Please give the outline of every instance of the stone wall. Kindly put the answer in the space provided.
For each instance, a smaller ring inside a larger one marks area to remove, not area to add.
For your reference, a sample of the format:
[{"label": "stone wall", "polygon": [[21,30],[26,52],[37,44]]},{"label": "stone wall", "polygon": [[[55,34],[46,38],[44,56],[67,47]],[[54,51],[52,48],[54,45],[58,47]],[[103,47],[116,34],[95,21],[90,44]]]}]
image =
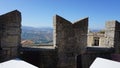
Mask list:
[{"label": "stone wall", "polygon": [[56,49],[42,48],[36,48],[22,47],[20,50],[20,54],[19,58],[21,58],[21,59],[30,63],[40,68],[57,68],[57,60],[58,62],[57,54],[57,50]]},{"label": "stone wall", "polygon": [[115,24],[116,28],[115,26],[115,33],[114,42],[115,52],[119,54],[120,54],[120,23],[117,21],[115,21],[116,26]]},{"label": "stone wall", "polygon": [[105,36],[105,40],[106,38],[105,45],[109,47],[114,47],[114,43],[115,31],[115,25],[116,25],[115,21],[109,21],[106,23]]},{"label": "stone wall", "polygon": [[120,23],[117,21],[109,21],[106,23],[106,27],[105,36],[106,38],[105,45],[110,47],[114,47],[115,48],[115,52],[118,53],[120,53]]},{"label": "stone wall", "polygon": [[111,59],[111,54],[114,53],[114,48],[110,48],[100,47],[87,47],[86,49],[86,53],[80,55],[82,56],[82,62],[81,60],[82,64],[82,68],[89,68],[89,67],[97,57],[106,58],[107,59]]},{"label": "stone wall", "polygon": [[[104,45],[111,48],[103,48],[87,47],[87,40],[88,22],[88,18],[85,18],[80,20],[73,23],[59,16],[58,15],[54,16],[54,21],[53,19],[54,25],[54,44],[51,49],[51,46],[48,47],[44,46],[36,48],[38,46],[29,47],[21,47],[21,45],[20,46],[21,38],[21,13],[18,11],[16,10],[0,16],[0,62],[10,59],[15,58],[18,56],[18,49],[19,51],[19,57],[24,60],[41,68],[89,68],[90,65],[96,57],[102,57],[111,59],[110,54],[114,53],[114,49],[115,49],[115,53],[120,53],[120,23],[117,21],[110,21],[106,23],[105,38],[105,42],[104,40],[100,40],[101,42],[104,41],[105,43]],[[18,48],[20,47],[20,51]]]},{"label": "stone wall", "polygon": [[92,46],[94,43],[94,36],[92,32],[88,32],[87,39],[87,46]]},{"label": "stone wall", "polygon": [[76,58],[78,54],[82,54],[80,53],[84,52],[85,48],[87,45],[87,36],[88,22],[88,18],[86,18],[76,22],[73,24],[72,23],[57,15],[55,16],[54,17],[54,39],[55,37],[54,41],[54,45],[58,50],[58,68],[76,68],[77,63],[76,65],[77,60]]},{"label": "stone wall", "polygon": [[74,39],[76,42],[74,42],[75,46],[76,46],[77,54],[81,54],[85,52],[85,48],[87,47],[87,39],[88,25],[88,18],[83,18],[85,19],[82,19],[78,21],[77,21],[72,24],[74,31],[75,34]]},{"label": "stone wall", "polygon": [[[87,42],[87,46],[90,47],[94,46],[103,47],[108,47],[104,45],[105,38],[104,33],[96,32],[88,32],[87,38],[88,36]],[[95,45],[95,41],[96,37],[98,40],[98,45]]]},{"label": "stone wall", "polygon": [[21,35],[21,27],[20,29],[21,25],[21,13],[19,11],[15,10],[15,11],[10,12],[6,14],[0,16],[0,45],[2,52],[3,56],[4,56],[2,60],[0,61],[2,61],[13,58],[17,56],[17,52],[19,45],[20,47]]}]

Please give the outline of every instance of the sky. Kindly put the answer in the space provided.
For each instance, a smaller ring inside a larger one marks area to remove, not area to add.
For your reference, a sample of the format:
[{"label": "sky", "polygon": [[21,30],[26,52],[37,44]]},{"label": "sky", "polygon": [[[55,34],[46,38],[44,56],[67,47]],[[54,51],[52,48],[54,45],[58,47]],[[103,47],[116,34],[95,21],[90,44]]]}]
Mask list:
[{"label": "sky", "polygon": [[0,0],[0,15],[4,14],[11,11],[16,10],[16,9],[20,11],[22,15],[22,26],[26,26],[39,27],[53,27],[53,16],[57,14],[68,20],[72,22],[88,17],[89,17],[89,28],[92,29],[104,29],[105,27],[105,22],[109,21],[116,20],[120,21],[120,0]]}]

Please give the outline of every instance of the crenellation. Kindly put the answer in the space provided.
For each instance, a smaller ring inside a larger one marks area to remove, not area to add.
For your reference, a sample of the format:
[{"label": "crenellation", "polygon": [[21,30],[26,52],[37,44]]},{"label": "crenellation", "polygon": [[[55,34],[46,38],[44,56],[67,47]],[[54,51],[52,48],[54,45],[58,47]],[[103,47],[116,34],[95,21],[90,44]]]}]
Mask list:
[{"label": "crenellation", "polygon": [[[76,55],[81,53],[82,52],[83,48],[80,44],[83,44],[81,45],[86,46],[85,41],[81,41],[83,40],[83,37],[86,41],[87,35],[87,25],[88,20],[87,19],[89,18],[81,20],[74,23],[73,24],[65,19],[57,15],[56,20],[57,21],[53,23],[55,24],[55,23],[57,24],[53,26],[56,26],[53,28],[57,29],[54,31],[56,35],[56,37],[55,35],[56,39],[55,41],[57,45],[58,49],[58,59],[59,57],[58,62],[58,67],[61,68],[68,67],[66,68],[70,67],[68,68],[75,68],[76,66],[76,62],[75,64],[76,60],[75,59]],[[84,23],[85,23],[87,24],[83,24]],[[82,40],[81,38],[82,36]],[[82,50],[80,50],[81,48]],[[71,62],[73,63],[70,63]]]},{"label": "crenellation", "polygon": [[[54,38],[53,40],[54,44],[50,46],[46,45],[47,46],[24,46],[22,47],[20,43],[21,41],[21,22],[22,18],[21,17],[21,13],[17,10],[16,10],[0,16],[0,62],[14,58],[18,57],[24,60],[41,68],[88,68],[96,57],[102,57],[112,59],[111,56],[111,54],[117,53],[118,55],[120,52],[120,23],[117,21],[108,21],[106,24],[106,29],[100,33],[101,32],[97,33],[88,32],[88,18],[85,18],[80,20],[73,23],[65,19],[58,15],[55,15],[53,18],[54,34],[53,32]],[[90,46],[87,46],[87,44],[90,44]]]},{"label": "crenellation", "polygon": [[19,44],[20,46],[21,37],[20,39],[21,35],[21,13],[19,11],[15,10],[16,11],[12,11],[3,15],[0,16],[0,20],[1,28],[0,27],[1,31],[1,35],[0,33],[1,37],[0,39],[1,43],[0,44],[2,45],[0,45],[3,51],[7,51],[6,54],[7,54],[6,57],[8,59],[4,59],[0,60],[1,61],[7,60],[13,58],[17,57],[18,55],[18,51],[17,53],[18,49],[17,51]]}]

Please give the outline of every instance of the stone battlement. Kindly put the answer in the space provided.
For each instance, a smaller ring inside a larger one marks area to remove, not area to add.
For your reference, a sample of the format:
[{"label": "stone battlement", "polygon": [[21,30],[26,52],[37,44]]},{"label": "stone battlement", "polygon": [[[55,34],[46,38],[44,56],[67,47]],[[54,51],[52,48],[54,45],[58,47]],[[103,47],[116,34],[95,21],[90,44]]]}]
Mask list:
[{"label": "stone battlement", "polygon": [[[120,52],[120,23],[117,21],[110,21],[107,23],[106,23],[105,36],[104,34],[105,40],[104,45],[111,47],[109,48],[105,48],[87,47],[88,23],[88,18],[85,18],[80,20],[73,23],[72,23],[69,21],[58,15],[55,15],[53,19],[54,33],[54,40],[53,38],[54,43],[53,46],[43,46],[37,47],[39,46],[35,46],[25,47],[27,46],[22,47],[20,43],[21,41],[21,22],[22,18],[21,17],[21,13],[17,10],[13,11],[12,11],[6,14],[4,14],[0,16],[0,62],[11,59],[17,57],[21,58],[22,59],[41,68],[89,68],[90,65],[96,57],[102,57],[111,59],[110,55],[113,53],[115,53],[119,54]],[[94,38],[97,40],[100,38]]]}]

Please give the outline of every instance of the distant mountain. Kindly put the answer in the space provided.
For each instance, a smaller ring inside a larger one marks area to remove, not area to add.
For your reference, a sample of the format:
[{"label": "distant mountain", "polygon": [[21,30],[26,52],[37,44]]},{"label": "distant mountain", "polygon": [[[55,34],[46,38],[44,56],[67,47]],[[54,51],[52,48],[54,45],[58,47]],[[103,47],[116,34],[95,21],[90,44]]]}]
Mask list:
[{"label": "distant mountain", "polygon": [[54,29],[50,27],[32,27],[26,26],[22,26],[22,29],[25,30],[29,30],[42,31],[52,31]]},{"label": "distant mountain", "polygon": [[88,29],[92,32],[98,32],[102,30],[105,30],[103,29]]},{"label": "distant mountain", "polygon": [[101,30],[94,29],[90,31],[94,32],[99,32]]},{"label": "distant mountain", "polygon": [[31,40],[36,44],[48,43],[48,44],[53,42],[53,28],[47,27],[39,28],[24,26],[22,26],[22,35],[21,33],[22,40]]}]

